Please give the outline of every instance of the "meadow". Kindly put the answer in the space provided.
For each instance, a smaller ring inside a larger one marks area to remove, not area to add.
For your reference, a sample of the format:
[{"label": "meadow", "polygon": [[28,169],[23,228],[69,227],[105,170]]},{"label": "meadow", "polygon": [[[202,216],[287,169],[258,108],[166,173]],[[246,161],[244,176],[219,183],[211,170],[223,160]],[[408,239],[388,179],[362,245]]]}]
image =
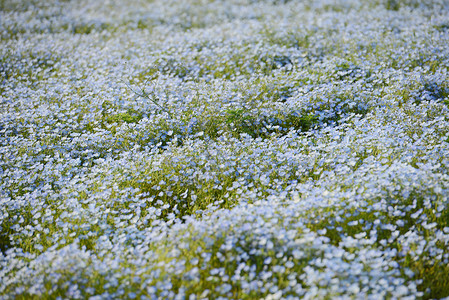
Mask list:
[{"label": "meadow", "polygon": [[0,0],[0,299],[440,299],[449,296],[449,2],[445,0],[107,0],[52,0],[46,1]]}]

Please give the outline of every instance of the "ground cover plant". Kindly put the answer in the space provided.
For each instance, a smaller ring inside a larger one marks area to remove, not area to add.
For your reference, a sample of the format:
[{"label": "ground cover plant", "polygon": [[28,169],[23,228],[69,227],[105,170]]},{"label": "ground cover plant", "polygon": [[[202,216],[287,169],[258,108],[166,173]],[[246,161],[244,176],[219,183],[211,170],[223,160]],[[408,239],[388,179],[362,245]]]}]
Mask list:
[{"label": "ground cover plant", "polygon": [[424,299],[449,297],[449,5],[446,0],[334,0],[180,0],[40,1],[0,0],[0,299],[382,299]]}]

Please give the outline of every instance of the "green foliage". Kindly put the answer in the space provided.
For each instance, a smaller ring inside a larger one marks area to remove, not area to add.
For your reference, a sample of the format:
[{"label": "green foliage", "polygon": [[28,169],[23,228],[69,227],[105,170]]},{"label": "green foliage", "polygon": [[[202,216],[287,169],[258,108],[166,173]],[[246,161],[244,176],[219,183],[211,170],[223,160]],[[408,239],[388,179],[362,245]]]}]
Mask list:
[{"label": "green foliage", "polygon": [[[99,225],[90,224],[81,218],[67,216],[62,224],[60,219],[58,224],[52,220],[46,220],[44,216],[48,209],[52,209],[55,213],[54,218],[59,218],[61,211],[57,208],[57,204],[50,204],[46,207],[41,207],[37,208],[26,206],[20,209],[8,210],[8,217],[2,223],[0,234],[0,251],[4,253],[9,249],[13,247],[23,249],[26,253],[39,254],[58,243],[58,238],[65,241],[59,244],[58,249],[75,241],[79,242],[80,247],[84,247],[90,251],[95,250],[96,239],[103,231]],[[37,233],[32,229],[37,220],[46,231]],[[30,228],[28,232],[23,232],[12,229],[19,226]],[[34,217],[39,214],[41,217]],[[65,227],[64,231],[61,227]]]},{"label": "green foliage", "polygon": [[110,25],[105,23],[97,24],[91,24],[88,23],[84,24],[77,24],[71,27],[69,27],[73,33],[74,34],[90,34],[94,32],[100,32],[104,30],[108,30],[113,31],[108,28],[112,26]]},{"label": "green foliage", "polygon": [[400,1],[396,0],[387,0],[385,4],[386,9],[389,10],[398,11],[401,6],[401,5]]},{"label": "green foliage", "polygon": [[27,55],[18,55],[13,53],[0,57],[0,89],[1,91],[4,80],[5,84],[8,80],[15,79],[23,82],[36,83],[36,84],[50,76],[53,76],[58,70],[57,66],[61,59],[62,58],[48,52],[38,52],[34,53],[27,53]]},{"label": "green foliage", "polygon": [[[449,269],[443,262],[429,263],[428,254],[425,250],[418,258],[412,259],[417,254],[409,252],[415,249],[406,250],[392,235],[392,230],[384,227],[384,224],[396,224],[403,223],[403,226],[396,226],[400,236],[407,234],[411,229],[417,230],[425,236],[429,238],[433,236],[436,230],[442,230],[449,227],[449,209],[440,198],[431,203],[425,200],[421,192],[413,192],[406,198],[395,196],[388,197],[380,206],[385,208],[381,210],[372,209],[375,203],[382,203],[382,199],[365,200],[362,207],[345,206],[328,208],[314,212],[308,212],[311,222],[306,225],[313,231],[326,229],[325,236],[329,238],[331,244],[338,246],[345,237],[354,237],[359,234],[365,234],[365,239],[370,238],[370,234],[375,233],[374,247],[382,249],[385,245],[398,251],[397,261],[403,269],[409,269],[414,272],[414,279],[419,279],[423,282],[418,286],[419,290],[425,293],[426,298],[440,298],[449,296],[449,281],[446,275]],[[429,224],[435,222],[437,227],[431,229],[426,229],[421,224],[416,222],[416,218],[424,218]],[[438,205],[443,205],[444,209],[439,209],[442,213],[434,214]],[[394,209],[401,212],[406,211],[405,215],[393,214]],[[440,249],[445,250],[447,245],[437,245]]]},{"label": "green foliage", "polygon": [[[186,172],[184,162],[173,163],[169,158],[160,165],[158,172],[151,168],[144,170],[140,170],[142,175],[130,181],[123,181],[118,185],[122,190],[130,187],[139,189],[140,201],[148,205],[141,211],[140,217],[145,218],[148,212],[145,208],[153,207],[160,209],[160,214],[156,216],[149,216],[153,219],[160,219],[168,221],[168,216],[173,214],[180,219],[184,216],[193,216],[205,210],[212,205],[218,205],[220,208],[229,209],[239,201],[236,192],[229,189],[237,179],[236,173],[225,173],[221,172],[219,166],[211,165],[207,171],[215,173],[219,176],[214,181],[192,177],[191,172]],[[117,203],[110,202],[106,204],[114,209],[130,209],[131,202]],[[193,161],[194,164],[201,163]]]},{"label": "green foliage", "polygon": [[429,262],[425,256],[420,257],[420,259],[416,260],[410,255],[407,255],[404,259],[403,266],[411,269],[415,274],[414,278],[422,280],[422,283],[418,285],[418,290],[425,293],[425,299],[441,299],[449,296],[449,265],[441,261],[433,262]]},{"label": "green foliage", "polygon": [[[133,123],[137,123],[145,116],[142,112],[129,107],[125,112],[117,112],[118,107],[109,101],[102,102],[101,117],[94,122],[88,122],[83,130],[87,130],[89,132],[93,132],[99,128],[110,131],[114,134],[116,133],[118,127],[125,123],[128,124]],[[82,115],[79,115],[79,118],[82,118]]]},{"label": "green foliage", "polygon": [[267,138],[272,134],[283,134],[292,129],[304,132],[309,130],[314,126],[318,124],[318,119],[316,115],[310,114],[298,115],[297,113],[285,114],[279,113],[275,115],[259,117],[250,114],[244,109],[232,109],[225,112],[224,123],[223,129],[224,127],[236,137],[238,137],[243,133],[247,134],[254,138]]},{"label": "green foliage", "polygon": [[[292,253],[293,249],[287,249],[286,245],[279,239],[273,238],[266,242],[274,245],[270,250],[264,246],[256,247],[259,243],[257,235],[251,233],[243,234],[231,249],[223,247],[226,241],[221,232],[214,236],[204,235],[200,236],[188,231],[183,235],[188,237],[175,243],[171,242],[162,246],[154,245],[159,257],[168,264],[172,259],[171,254],[176,250],[181,252],[186,261],[185,270],[198,269],[200,280],[190,281],[188,276],[180,276],[174,273],[164,272],[161,275],[166,282],[170,282],[177,293],[182,288],[188,297],[192,295],[214,299],[224,295],[234,299],[260,299],[269,295],[271,291],[253,291],[246,293],[241,282],[250,281],[264,272],[272,272],[271,281],[276,284],[279,288],[288,290],[290,282],[294,281],[306,285],[300,278],[312,258],[322,255],[309,248],[301,248],[303,256],[296,259]],[[216,287],[222,282],[222,277],[233,278],[238,278],[229,291],[223,293]],[[278,272],[272,270],[273,266],[285,264],[287,261],[292,263],[287,272]],[[295,291],[291,290],[285,294],[295,295]],[[265,263],[266,258],[270,258],[270,263]],[[187,244],[187,248],[179,246]],[[232,227],[227,230],[232,232]],[[223,264],[224,260],[228,263]]]},{"label": "green foliage", "polygon": [[142,119],[142,114],[137,111],[132,109],[128,109],[128,111],[123,113],[119,113],[114,115],[107,116],[105,120],[107,124],[117,123],[115,124],[130,123],[136,123],[140,120]]},{"label": "green foliage", "polygon": [[0,252],[1,252],[5,255],[7,248],[8,250],[11,246],[11,241],[10,237],[12,236],[13,231],[11,227],[12,225],[8,220],[4,220],[2,223],[2,229],[0,232]]},{"label": "green foliage", "polygon": [[245,113],[246,109],[231,109],[226,111],[225,116],[224,122],[225,128],[231,129],[237,135],[244,133],[251,135],[255,135],[256,118],[252,116]]},{"label": "green foliage", "polygon": [[432,26],[436,29],[436,30],[441,32],[445,32],[449,30],[449,23],[444,23],[442,24]]}]

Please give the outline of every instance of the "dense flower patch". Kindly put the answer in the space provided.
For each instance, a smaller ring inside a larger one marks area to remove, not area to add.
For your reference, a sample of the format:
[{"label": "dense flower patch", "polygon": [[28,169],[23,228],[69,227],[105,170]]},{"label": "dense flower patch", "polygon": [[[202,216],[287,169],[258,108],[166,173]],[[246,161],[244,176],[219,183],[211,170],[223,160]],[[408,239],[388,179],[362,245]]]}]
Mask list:
[{"label": "dense flower patch", "polygon": [[58,298],[129,299],[318,299],[441,298],[449,296],[449,5],[446,1],[390,0],[351,1],[187,0],[34,1],[0,0],[0,299]]}]

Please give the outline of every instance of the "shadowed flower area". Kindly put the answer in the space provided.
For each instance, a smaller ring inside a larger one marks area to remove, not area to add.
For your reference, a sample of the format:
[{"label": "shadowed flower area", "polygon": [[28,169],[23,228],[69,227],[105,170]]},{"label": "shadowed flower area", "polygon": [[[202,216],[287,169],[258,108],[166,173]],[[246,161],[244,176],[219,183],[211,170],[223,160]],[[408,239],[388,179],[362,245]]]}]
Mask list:
[{"label": "shadowed flower area", "polygon": [[0,299],[413,299],[438,299],[449,297],[449,5],[446,0],[335,0],[179,0],[40,1],[0,0]]}]

